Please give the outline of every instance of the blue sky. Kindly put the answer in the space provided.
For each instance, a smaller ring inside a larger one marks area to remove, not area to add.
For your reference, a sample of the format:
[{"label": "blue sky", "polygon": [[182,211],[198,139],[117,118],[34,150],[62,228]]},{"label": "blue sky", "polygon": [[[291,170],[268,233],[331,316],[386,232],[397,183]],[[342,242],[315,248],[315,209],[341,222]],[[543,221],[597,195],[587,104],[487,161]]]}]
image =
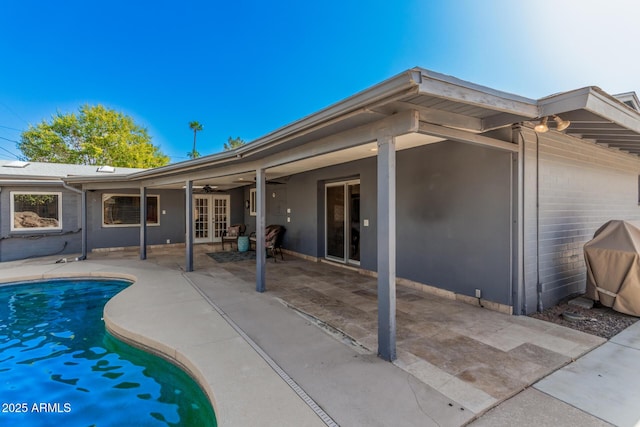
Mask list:
[{"label": "blue sky", "polygon": [[198,150],[203,155],[219,152],[228,136],[252,140],[414,66],[418,66],[533,99],[592,84],[610,93],[640,91],[640,56],[638,52],[640,6],[636,0],[578,0],[525,2],[502,0],[461,0],[439,1],[420,0],[376,1],[325,0],[321,2],[279,1],[147,1],[113,0],[108,2],[23,0],[0,3],[0,50],[3,60],[0,69],[0,159],[14,158],[16,142],[27,125],[47,120],[57,112],[75,112],[81,104],[101,104],[129,115],[148,130],[157,146],[175,162],[185,160],[194,137],[187,123],[197,119],[205,128],[198,135]]}]

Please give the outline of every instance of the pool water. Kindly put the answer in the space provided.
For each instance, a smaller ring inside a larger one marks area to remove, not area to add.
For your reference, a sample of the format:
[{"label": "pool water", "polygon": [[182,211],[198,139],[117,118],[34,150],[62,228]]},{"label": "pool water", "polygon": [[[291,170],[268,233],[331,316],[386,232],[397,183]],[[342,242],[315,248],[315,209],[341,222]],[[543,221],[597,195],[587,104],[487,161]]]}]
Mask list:
[{"label": "pool water", "polygon": [[207,398],[199,387],[185,372],[163,359],[132,347],[114,338],[106,332],[102,315],[105,303],[130,283],[122,280],[53,280],[45,282],[34,282],[0,287],[0,425],[23,426],[46,426],[58,424],[68,426],[216,426],[215,416]]}]

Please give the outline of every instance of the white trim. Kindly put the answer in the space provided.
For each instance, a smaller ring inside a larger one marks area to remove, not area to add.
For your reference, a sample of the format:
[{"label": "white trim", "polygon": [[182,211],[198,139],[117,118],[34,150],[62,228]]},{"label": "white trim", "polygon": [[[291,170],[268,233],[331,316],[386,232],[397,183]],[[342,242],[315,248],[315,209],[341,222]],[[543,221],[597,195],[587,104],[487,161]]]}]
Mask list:
[{"label": "white trim", "polygon": [[[62,230],[62,192],[25,191],[10,191],[10,231],[15,232],[50,231],[57,231]],[[15,216],[14,207],[15,209],[14,195],[53,195],[58,197],[58,227],[37,227],[15,228]]]},{"label": "white trim", "polygon": [[[101,228],[120,228],[135,227],[139,227],[142,225],[140,223],[134,224],[106,224],[104,216],[104,202],[108,199],[112,197],[135,197],[140,198],[140,194],[128,193],[103,193],[102,196],[100,208],[101,208]],[[153,197],[157,198],[157,213],[158,218],[157,223],[151,223],[147,222],[147,226],[155,227],[156,226],[160,226],[161,211],[160,210],[160,195],[154,194],[147,194],[147,199]]]},{"label": "white trim", "polygon": [[257,214],[257,208],[256,210],[257,204],[256,205],[257,197],[257,192],[256,188],[251,188],[250,190],[249,205],[249,212],[250,216],[256,216]]}]

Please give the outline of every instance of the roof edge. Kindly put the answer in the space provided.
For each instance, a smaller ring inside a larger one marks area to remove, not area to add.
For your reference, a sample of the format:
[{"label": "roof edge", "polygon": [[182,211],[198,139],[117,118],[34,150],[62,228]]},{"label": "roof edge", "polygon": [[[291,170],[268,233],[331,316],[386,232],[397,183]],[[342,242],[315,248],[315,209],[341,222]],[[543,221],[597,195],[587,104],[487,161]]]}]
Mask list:
[{"label": "roof edge", "polygon": [[277,145],[299,134],[329,123],[334,120],[365,109],[371,105],[407,91],[413,90],[418,91],[420,76],[416,69],[410,69],[396,75],[384,81],[348,97],[317,112],[306,116],[252,141],[243,146],[230,150],[149,170],[134,173],[129,175],[130,180],[148,178],[178,171],[186,171],[204,166],[243,158],[271,146]]}]

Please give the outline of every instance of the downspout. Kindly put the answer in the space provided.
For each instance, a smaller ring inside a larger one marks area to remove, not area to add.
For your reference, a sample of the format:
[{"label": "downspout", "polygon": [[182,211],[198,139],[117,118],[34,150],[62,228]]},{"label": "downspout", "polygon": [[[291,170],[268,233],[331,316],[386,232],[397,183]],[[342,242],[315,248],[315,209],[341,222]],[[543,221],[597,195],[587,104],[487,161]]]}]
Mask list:
[{"label": "downspout", "polygon": [[86,226],[86,191],[80,190],[76,188],[72,187],[68,185],[63,181],[62,186],[66,189],[81,195],[81,210],[82,208],[81,217],[81,223],[82,245],[82,256],[77,258],[78,261],[82,260],[86,260],[87,256],[87,246],[86,235],[87,231]]},{"label": "downspout", "polygon": [[525,182],[526,172],[525,174],[526,161],[525,163],[526,141],[524,135],[520,127],[519,126],[518,131],[521,140],[519,154],[519,165],[520,163],[519,179],[521,184],[519,190],[521,193],[519,197],[519,209],[518,220],[520,221],[519,226],[519,231],[520,237],[519,242],[520,262],[518,275],[520,284],[521,297],[523,314],[528,314],[528,308],[526,287],[524,270],[525,260],[524,246],[525,234],[525,223],[524,219],[525,215],[525,190],[526,186]]},{"label": "downspout", "polygon": [[540,222],[539,181],[539,149],[540,141],[537,132],[535,133],[536,139],[536,275],[537,297],[537,312],[543,312],[543,304],[542,299],[543,287],[540,278]]}]

